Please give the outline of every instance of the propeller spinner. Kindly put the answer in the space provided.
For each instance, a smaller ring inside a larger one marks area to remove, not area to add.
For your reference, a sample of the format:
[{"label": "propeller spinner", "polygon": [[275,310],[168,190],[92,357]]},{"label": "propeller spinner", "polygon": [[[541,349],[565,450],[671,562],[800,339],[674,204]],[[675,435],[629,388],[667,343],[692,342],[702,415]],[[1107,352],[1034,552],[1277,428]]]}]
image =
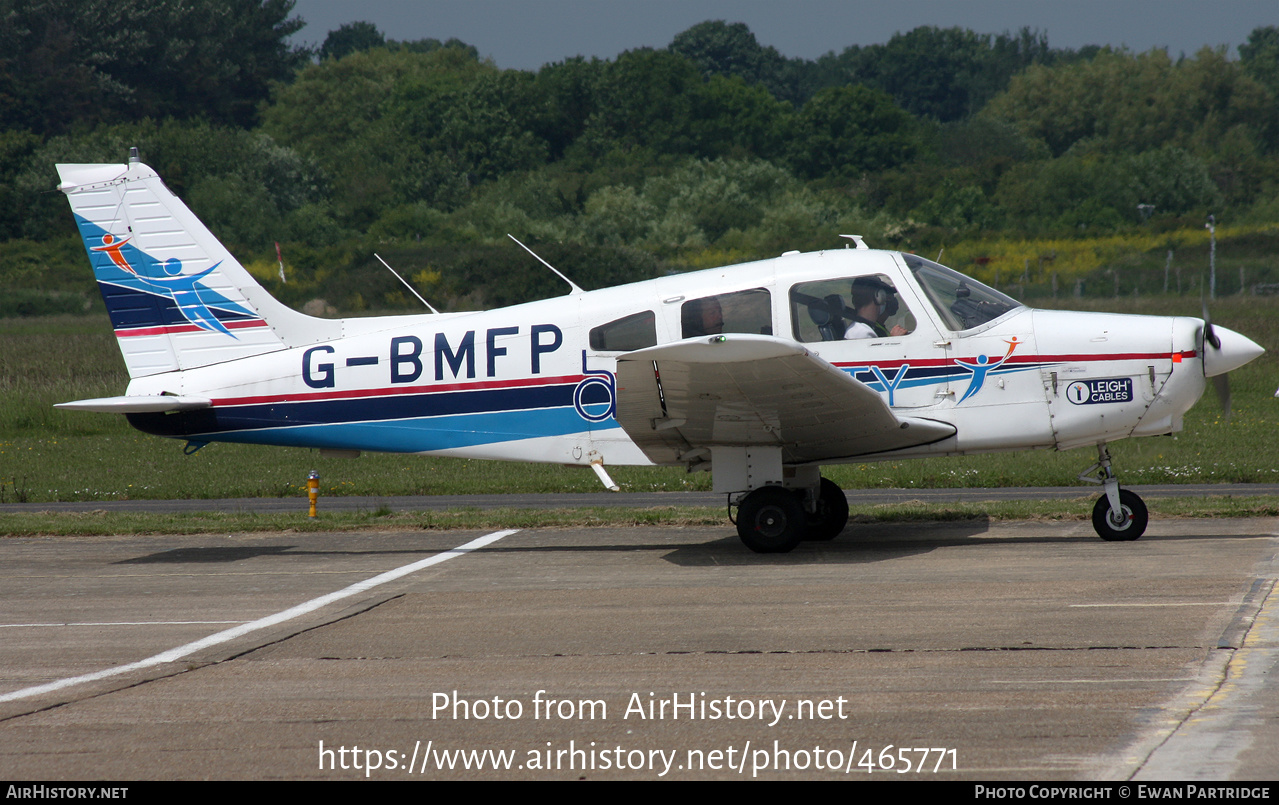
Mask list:
[{"label": "propeller spinner", "polygon": [[1264,353],[1264,349],[1247,337],[1226,328],[1213,326],[1205,303],[1200,343],[1205,378],[1211,378],[1226,419],[1231,416],[1231,398],[1227,373],[1249,362]]}]

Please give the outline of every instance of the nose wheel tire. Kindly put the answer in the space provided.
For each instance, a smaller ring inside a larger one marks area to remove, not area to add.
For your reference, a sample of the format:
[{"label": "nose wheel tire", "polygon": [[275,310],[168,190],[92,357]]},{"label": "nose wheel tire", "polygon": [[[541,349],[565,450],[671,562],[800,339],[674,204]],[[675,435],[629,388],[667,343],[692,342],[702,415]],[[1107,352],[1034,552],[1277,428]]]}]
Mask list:
[{"label": "nose wheel tire", "polygon": [[843,531],[849,516],[849,508],[845,494],[838,485],[826,478],[822,478],[818,498],[816,512],[807,516],[807,532],[803,538],[812,541],[827,541],[835,538]]},{"label": "nose wheel tire", "polygon": [[807,515],[800,499],[794,493],[779,486],[765,486],[752,491],[741,502],[738,508],[737,525],[739,536],[744,544],[751,550],[758,553],[783,553],[791,551],[805,536]]},{"label": "nose wheel tire", "polygon": [[1122,488],[1119,492],[1121,504],[1121,515],[1117,517],[1112,512],[1108,496],[1102,495],[1097,501],[1092,512],[1092,520],[1095,530],[1102,539],[1108,541],[1134,541],[1143,535],[1148,523],[1148,513],[1146,505],[1138,495]]}]

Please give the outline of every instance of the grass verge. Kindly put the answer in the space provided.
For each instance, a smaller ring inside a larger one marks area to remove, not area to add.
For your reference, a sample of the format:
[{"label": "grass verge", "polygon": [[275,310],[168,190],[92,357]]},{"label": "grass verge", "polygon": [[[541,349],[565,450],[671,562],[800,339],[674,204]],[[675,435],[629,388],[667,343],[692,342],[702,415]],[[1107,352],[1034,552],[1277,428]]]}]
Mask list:
[{"label": "grass verge", "polygon": [[[563,509],[461,509],[448,511],[398,512],[386,510],[325,513],[311,521],[302,509],[296,513],[211,512],[196,514],[127,513],[102,511],[9,513],[0,517],[0,537],[174,534],[178,535],[277,532],[287,533],[473,529],[661,526],[672,527],[711,526],[733,529],[722,508],[689,507],[633,508],[585,508]],[[913,501],[857,508],[849,529],[860,523],[893,522],[929,522],[983,519],[994,521],[1033,520],[1085,521],[1090,517],[1094,495],[1074,499],[1043,501],[979,501],[968,503],[929,504]],[[1171,497],[1152,500],[1152,518],[1279,517],[1279,496],[1223,496]]]}]

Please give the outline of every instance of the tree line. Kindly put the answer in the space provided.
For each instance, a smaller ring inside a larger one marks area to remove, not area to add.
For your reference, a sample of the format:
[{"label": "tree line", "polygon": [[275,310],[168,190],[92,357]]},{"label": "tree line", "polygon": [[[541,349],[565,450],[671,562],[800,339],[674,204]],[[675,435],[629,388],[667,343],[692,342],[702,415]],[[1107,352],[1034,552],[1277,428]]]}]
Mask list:
[{"label": "tree line", "polygon": [[373,305],[393,303],[394,288],[357,278],[375,248],[398,253],[408,269],[451,300],[482,292],[484,303],[519,295],[501,287],[523,256],[493,257],[508,233],[541,244],[566,244],[564,259],[599,285],[680,269],[834,244],[837,232],[857,231],[884,245],[921,249],[980,235],[1063,237],[1197,226],[1211,212],[1221,221],[1272,222],[1279,216],[1279,27],[1258,27],[1232,58],[1223,47],[1180,56],[1097,47],[1054,49],[1041,31],[981,34],[958,28],[924,27],[811,60],[784,57],[740,23],[705,21],[677,35],[667,47],[630,50],[613,59],[568,58],[532,71],[500,69],[463,41],[391,40],[368,22],[332,30],[316,52],[287,43],[302,26],[289,0],[212,0],[194,5],[152,0],[0,0],[0,258],[0,276],[20,284],[64,260],[73,230],[51,166],[57,162],[121,161],[131,145],[245,262],[274,260],[274,242],[282,243],[298,280],[282,294],[311,294],[320,284]]}]

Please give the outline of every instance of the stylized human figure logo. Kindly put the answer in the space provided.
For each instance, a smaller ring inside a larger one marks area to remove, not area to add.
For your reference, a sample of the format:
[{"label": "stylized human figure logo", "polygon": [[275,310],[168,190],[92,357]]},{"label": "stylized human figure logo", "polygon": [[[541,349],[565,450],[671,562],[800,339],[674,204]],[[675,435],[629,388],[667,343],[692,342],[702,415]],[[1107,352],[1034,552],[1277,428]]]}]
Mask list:
[{"label": "stylized human figure logo", "polygon": [[203,329],[219,332],[235,338],[233,334],[221,323],[200,298],[200,287],[196,282],[217,269],[220,262],[201,272],[190,275],[181,275],[182,265],[178,258],[170,258],[163,263],[162,268],[167,277],[154,279],[139,277],[146,286],[168,294],[188,321]]},{"label": "stylized human figure logo", "polygon": [[970,384],[966,391],[956,404],[962,403],[981,389],[989,373],[1003,365],[1006,360],[1010,357],[1020,342],[1015,336],[1005,342],[1010,346],[1005,354],[993,363],[987,355],[979,355],[974,362],[955,358],[955,363],[968,369],[972,372]]},{"label": "stylized human figure logo", "polygon": [[93,251],[104,252],[115,266],[137,277],[137,273],[122,254],[121,249],[131,238],[125,238],[119,241],[112,233],[103,234],[101,246],[91,247]]},{"label": "stylized human figure logo", "polygon": [[201,287],[197,281],[218,269],[220,262],[197,274],[182,275],[182,262],[177,258],[170,258],[159,266],[166,277],[145,277],[131,266],[121,250],[130,238],[118,239],[108,232],[102,238],[102,245],[91,249],[106,253],[114,265],[127,272],[146,288],[160,295],[170,297],[188,322],[202,329],[227,335],[236,338],[217,318],[200,297]]}]

